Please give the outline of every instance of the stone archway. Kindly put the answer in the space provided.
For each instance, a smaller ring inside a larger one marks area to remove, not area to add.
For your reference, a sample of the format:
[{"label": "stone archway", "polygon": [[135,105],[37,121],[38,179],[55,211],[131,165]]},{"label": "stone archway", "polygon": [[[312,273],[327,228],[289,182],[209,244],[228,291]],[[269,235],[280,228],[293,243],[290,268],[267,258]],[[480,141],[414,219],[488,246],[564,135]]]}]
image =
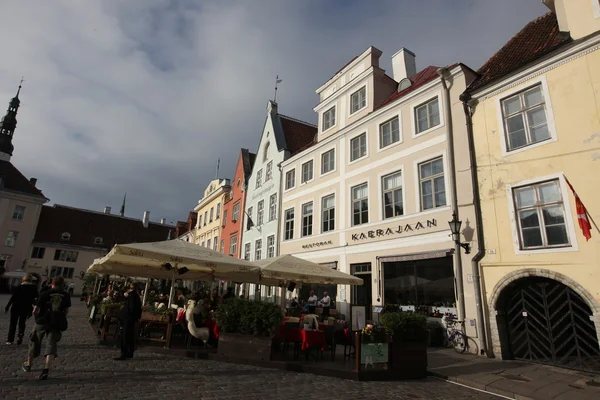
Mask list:
[{"label": "stone archway", "polygon": [[[514,325],[514,321],[519,319],[520,311],[517,316],[508,309],[512,307],[506,307],[507,296],[522,295],[529,298],[525,301],[530,304],[522,310],[533,307],[531,295],[543,297],[543,309],[548,310],[541,314],[550,315],[550,297],[545,297],[545,287],[553,287],[574,301],[578,301],[581,308],[587,309],[585,317],[591,319],[587,323],[589,329],[588,336],[594,338],[594,332],[598,343],[600,343],[600,304],[590,293],[574,280],[562,274],[544,269],[532,268],[515,271],[506,275],[496,284],[489,297],[489,304],[491,309],[490,322],[490,333],[493,351],[496,356],[502,358],[512,358],[511,343],[515,338],[515,330],[510,338],[509,332]],[[534,315],[530,315],[526,326],[530,326],[537,319],[530,319]],[[554,296],[557,292],[548,292],[548,296]],[[512,299],[510,304],[515,304],[516,300]],[[573,325],[574,331],[580,328]],[[528,317],[525,311],[522,316]],[[580,320],[585,320],[582,314]],[[549,328],[553,325],[549,322]],[[519,334],[524,333],[520,329]]]}]

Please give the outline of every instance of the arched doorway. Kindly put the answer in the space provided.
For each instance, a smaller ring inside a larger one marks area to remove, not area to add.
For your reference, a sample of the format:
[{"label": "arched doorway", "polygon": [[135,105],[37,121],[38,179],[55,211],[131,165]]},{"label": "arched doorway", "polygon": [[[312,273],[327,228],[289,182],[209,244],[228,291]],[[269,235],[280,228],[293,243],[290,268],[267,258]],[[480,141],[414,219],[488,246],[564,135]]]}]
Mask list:
[{"label": "arched doorway", "polygon": [[510,358],[518,359],[586,371],[600,372],[600,348],[591,308],[582,297],[569,287],[555,280],[543,277],[528,277],[513,281],[501,292],[497,302],[498,318],[498,326],[504,352]]}]

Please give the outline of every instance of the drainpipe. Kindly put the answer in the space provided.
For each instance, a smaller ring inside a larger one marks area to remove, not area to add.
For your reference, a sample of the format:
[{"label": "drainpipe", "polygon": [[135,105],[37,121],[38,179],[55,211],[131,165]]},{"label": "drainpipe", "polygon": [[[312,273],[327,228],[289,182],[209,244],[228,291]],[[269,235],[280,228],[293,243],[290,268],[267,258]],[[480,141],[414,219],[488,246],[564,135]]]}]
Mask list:
[{"label": "drainpipe", "polygon": [[[281,241],[280,239],[281,233],[281,218],[277,217],[283,214],[281,209],[282,205],[283,183],[283,177],[282,164],[281,162],[276,165],[278,166],[280,177],[278,198],[277,201],[276,219],[277,223],[276,244],[277,248],[275,256],[280,256],[280,245]],[[280,305],[283,310],[285,310],[286,302],[286,287],[282,287],[284,288],[280,288]]]},{"label": "drainpipe", "polygon": [[487,341],[487,337],[484,324],[483,299],[481,285],[480,262],[485,255],[485,249],[484,232],[482,219],[481,204],[478,180],[477,175],[477,163],[475,153],[474,139],[472,117],[472,108],[468,105],[472,97],[467,93],[462,93],[459,98],[463,104],[464,114],[465,112],[471,170],[471,178],[474,198],[473,200],[476,224],[478,251],[471,261],[475,301],[476,302],[477,330],[478,335],[481,341],[481,352],[489,357]]},{"label": "drainpipe", "polygon": [[[436,71],[440,77],[444,92],[444,101],[447,131],[448,153],[448,160],[450,172],[450,179],[452,188],[451,205],[452,211],[456,213],[456,218],[459,219],[456,176],[456,172],[454,148],[453,125],[450,98],[450,89],[447,84],[445,77],[450,74],[448,68],[440,68]],[[454,248],[454,254],[455,276],[457,295],[457,305],[458,319],[464,327],[465,309],[464,296],[463,275],[461,245],[455,241]]]}]

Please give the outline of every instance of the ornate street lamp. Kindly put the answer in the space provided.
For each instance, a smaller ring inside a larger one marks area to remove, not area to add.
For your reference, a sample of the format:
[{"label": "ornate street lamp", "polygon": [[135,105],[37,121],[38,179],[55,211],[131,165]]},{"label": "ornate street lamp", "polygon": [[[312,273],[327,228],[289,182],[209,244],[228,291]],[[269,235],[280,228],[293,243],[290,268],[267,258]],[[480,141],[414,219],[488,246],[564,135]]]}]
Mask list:
[{"label": "ornate street lamp", "polygon": [[463,221],[457,219],[456,211],[454,211],[452,220],[448,222],[449,224],[453,239],[455,243],[460,246],[464,249],[466,254],[470,254],[470,247],[469,243],[460,243],[460,229]]}]

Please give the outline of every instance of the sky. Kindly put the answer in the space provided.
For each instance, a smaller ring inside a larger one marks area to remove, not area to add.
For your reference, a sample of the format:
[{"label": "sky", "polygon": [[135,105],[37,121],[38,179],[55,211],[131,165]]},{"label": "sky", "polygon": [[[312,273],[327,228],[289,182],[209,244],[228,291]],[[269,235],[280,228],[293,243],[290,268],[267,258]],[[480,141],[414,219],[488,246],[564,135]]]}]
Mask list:
[{"label": "sky", "polygon": [[548,11],[539,0],[309,0],[100,0],[22,0],[3,3],[0,9],[1,58],[0,67],[0,114],[14,95],[20,80],[24,76],[12,162],[27,177],[38,177],[38,186],[53,203],[101,211],[108,205],[117,213],[127,191],[126,216],[141,218],[144,210],[150,211],[150,220],[184,221],[216,173],[217,158],[221,158],[219,176],[232,178],[241,146],[255,153],[265,121],[267,100],[272,99],[276,74],[283,80],[276,95],[280,113],[314,123],[318,118],[312,110],[319,100],[314,91],[354,56],[373,46],[383,51],[379,64],[391,75],[391,56],[403,46],[415,53],[418,71],[430,65],[443,66],[461,61],[475,70],[528,22]]}]

